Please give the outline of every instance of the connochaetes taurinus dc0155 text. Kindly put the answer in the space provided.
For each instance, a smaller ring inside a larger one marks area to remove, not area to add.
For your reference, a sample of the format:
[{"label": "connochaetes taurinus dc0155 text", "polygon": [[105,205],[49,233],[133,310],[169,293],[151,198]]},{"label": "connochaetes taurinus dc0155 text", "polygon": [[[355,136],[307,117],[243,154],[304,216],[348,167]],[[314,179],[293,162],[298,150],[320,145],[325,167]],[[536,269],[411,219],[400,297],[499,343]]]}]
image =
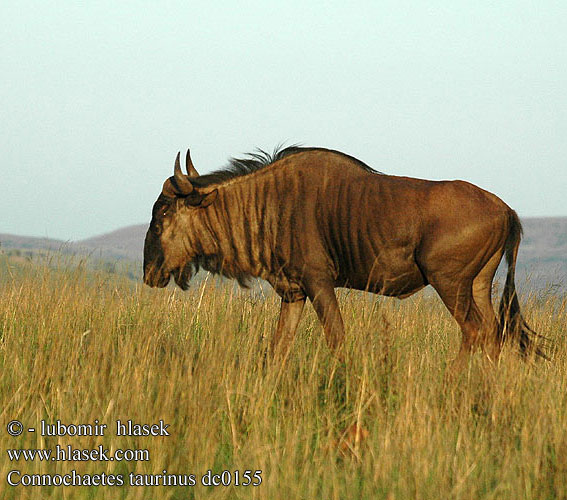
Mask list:
[{"label": "connochaetes taurinus dc0155 text", "polygon": [[[166,180],[155,204],[144,247],[144,282],[150,286],[165,287],[172,276],[179,287],[186,289],[191,276],[200,268],[238,280],[243,285],[249,277],[259,277],[269,282],[281,298],[281,310],[277,328],[272,340],[272,351],[289,344],[296,330],[307,297],[311,300],[323,326],[329,347],[340,355],[344,334],[344,327],[334,289],[344,287],[404,298],[431,284],[462,329],[462,344],[455,363],[460,366],[473,348],[480,347],[492,361],[497,361],[505,338],[514,341],[522,353],[544,354],[534,344],[532,332],[521,315],[514,282],[516,258],[521,236],[521,226],[517,213],[495,195],[465,181],[433,181],[381,174],[349,155],[333,150],[293,146],[277,151],[270,155],[260,151],[244,159],[233,159],[225,169],[201,177],[193,165],[188,150],[186,160],[187,174],[183,174],[178,153],[174,167],[174,175]],[[491,295],[493,278],[503,255],[507,260],[508,270],[498,317],[494,312]]]}]

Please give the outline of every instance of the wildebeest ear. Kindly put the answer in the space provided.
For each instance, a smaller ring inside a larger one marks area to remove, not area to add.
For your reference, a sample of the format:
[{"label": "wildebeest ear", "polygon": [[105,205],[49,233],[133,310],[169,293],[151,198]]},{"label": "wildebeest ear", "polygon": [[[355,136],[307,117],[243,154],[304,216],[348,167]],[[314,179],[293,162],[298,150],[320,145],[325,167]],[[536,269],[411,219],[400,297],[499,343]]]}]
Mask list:
[{"label": "wildebeest ear", "polygon": [[186,166],[187,172],[189,177],[199,177],[199,174],[195,168],[192,162],[190,154],[190,150],[188,148],[186,155]]},{"label": "wildebeest ear", "polygon": [[204,208],[208,206],[216,200],[219,190],[215,189],[210,192],[203,195],[199,193],[194,193],[186,197],[185,200],[186,205],[197,208]]}]

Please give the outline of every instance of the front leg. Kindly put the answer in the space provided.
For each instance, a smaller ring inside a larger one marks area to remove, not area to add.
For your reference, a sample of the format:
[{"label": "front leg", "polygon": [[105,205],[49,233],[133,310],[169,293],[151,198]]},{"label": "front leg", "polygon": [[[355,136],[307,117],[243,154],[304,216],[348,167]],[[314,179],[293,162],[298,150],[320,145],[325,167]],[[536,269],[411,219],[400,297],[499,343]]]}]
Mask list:
[{"label": "front leg", "polygon": [[308,296],[312,302],[319,319],[323,326],[328,346],[339,359],[342,362],[344,358],[342,350],[344,339],[344,326],[334,289],[334,285],[331,281],[323,280],[314,280],[306,283],[306,289]]},{"label": "front leg", "polygon": [[282,299],[281,304],[280,314],[276,331],[271,342],[271,355],[275,357],[278,347],[285,356],[290,348],[297,329],[297,328],[305,303],[305,298],[292,302],[287,302]]}]

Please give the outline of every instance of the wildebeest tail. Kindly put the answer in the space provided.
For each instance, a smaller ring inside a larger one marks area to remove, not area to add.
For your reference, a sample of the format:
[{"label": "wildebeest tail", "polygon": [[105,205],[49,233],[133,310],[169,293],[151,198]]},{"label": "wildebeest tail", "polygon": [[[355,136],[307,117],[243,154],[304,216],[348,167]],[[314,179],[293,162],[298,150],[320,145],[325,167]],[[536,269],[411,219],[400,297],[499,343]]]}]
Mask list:
[{"label": "wildebeest tail", "polygon": [[505,255],[508,267],[505,285],[499,308],[499,331],[502,341],[511,341],[517,344],[522,355],[526,357],[532,354],[545,359],[549,359],[540,347],[535,343],[536,339],[546,339],[531,329],[521,315],[520,306],[515,286],[515,271],[517,255],[522,233],[522,227],[518,216],[515,211],[510,209],[508,235],[505,244]]}]

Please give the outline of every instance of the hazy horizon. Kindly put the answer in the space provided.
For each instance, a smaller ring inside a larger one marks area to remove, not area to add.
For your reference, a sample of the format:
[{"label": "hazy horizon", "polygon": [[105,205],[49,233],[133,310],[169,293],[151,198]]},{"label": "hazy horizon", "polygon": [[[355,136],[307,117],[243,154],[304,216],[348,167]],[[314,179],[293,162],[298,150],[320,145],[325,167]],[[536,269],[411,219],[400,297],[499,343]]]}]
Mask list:
[{"label": "hazy horizon", "polygon": [[[0,231],[0,234],[6,234],[24,238],[51,239],[59,241],[72,243],[81,242],[81,241],[95,239],[102,236],[106,236],[112,233],[119,232],[123,230],[127,230],[130,228],[138,226],[149,225],[149,221],[145,222],[136,222],[105,231],[91,234],[77,239],[63,238],[59,238],[42,235],[38,235]],[[559,220],[563,220],[567,219],[567,216],[528,216],[526,217],[521,217],[522,220],[551,220],[555,219]]]},{"label": "hazy horizon", "polygon": [[567,216],[567,5],[552,0],[536,4],[520,1],[465,5],[435,1],[417,6],[399,2],[368,2],[345,4],[288,2],[284,5],[254,1],[235,4],[178,2],[164,4],[100,2],[84,5],[61,2],[39,3],[7,1],[0,4],[2,53],[0,57],[2,122],[2,181],[0,185],[1,233],[78,240],[149,221],[152,206],[166,177],[171,175],[175,153],[190,147],[196,168],[203,173],[223,166],[229,158],[261,148],[271,150],[282,141],[342,150],[384,173],[434,179],[465,179],[498,195],[523,217]]}]

